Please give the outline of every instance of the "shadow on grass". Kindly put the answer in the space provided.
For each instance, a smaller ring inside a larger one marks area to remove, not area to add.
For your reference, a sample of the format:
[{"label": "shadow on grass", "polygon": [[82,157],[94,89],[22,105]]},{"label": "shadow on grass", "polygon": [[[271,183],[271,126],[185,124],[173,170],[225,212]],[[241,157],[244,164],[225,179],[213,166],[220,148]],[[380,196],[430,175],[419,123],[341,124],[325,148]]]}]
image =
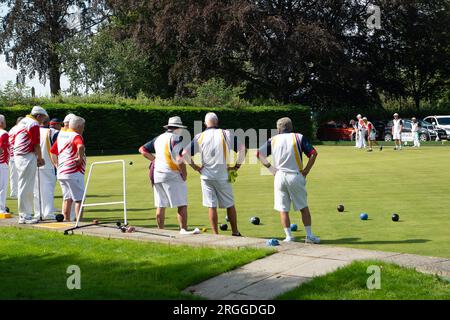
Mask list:
[{"label": "shadow on grass", "polygon": [[361,241],[361,238],[357,238],[353,237],[355,238],[351,238],[329,239],[325,239],[321,240],[321,244],[411,244],[426,243],[431,241],[432,240],[426,239],[417,239],[395,240],[379,240],[365,241]]},{"label": "shadow on grass", "polygon": [[[103,247],[98,254],[89,249],[82,254],[74,253],[53,253],[49,252],[45,255],[25,254],[21,256],[3,256],[0,260],[0,266],[3,270],[7,269],[14,270],[14,274],[0,276],[2,287],[0,294],[0,299],[104,299],[197,299],[193,296],[182,292],[184,288],[228,270],[217,266],[224,263],[221,256],[209,257],[205,264],[198,264],[193,268],[194,259],[185,258],[175,259],[177,253],[164,252],[157,247],[153,253],[149,247],[142,251],[142,256],[137,260],[134,255],[122,250],[117,250],[117,256],[110,254],[106,256]],[[72,275],[65,272],[71,264],[80,267],[81,279],[81,290],[69,290],[67,286],[68,278]],[[167,255],[173,255],[174,259],[168,259]],[[35,273],[39,269],[39,276]]]},{"label": "shadow on grass", "polygon": [[[82,209],[86,212],[123,212],[123,205],[121,208],[111,209]],[[156,210],[156,208],[127,208],[127,212],[134,212],[151,211]]]}]

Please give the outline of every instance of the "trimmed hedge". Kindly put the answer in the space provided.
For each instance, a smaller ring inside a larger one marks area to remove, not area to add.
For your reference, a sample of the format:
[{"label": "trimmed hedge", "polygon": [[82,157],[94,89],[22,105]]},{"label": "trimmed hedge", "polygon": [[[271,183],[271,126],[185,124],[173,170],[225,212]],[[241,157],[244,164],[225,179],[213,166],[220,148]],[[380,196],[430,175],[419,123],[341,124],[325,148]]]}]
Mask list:
[{"label": "trimmed hedge", "polygon": [[[276,127],[276,119],[287,116],[293,120],[295,128],[309,138],[312,138],[312,125],[309,108],[302,106],[258,106],[241,109],[186,107],[129,106],[84,104],[44,104],[43,106],[51,117],[57,117],[63,119],[66,114],[72,112],[86,119],[85,139],[87,146],[90,150],[114,150],[135,149],[165,130],[161,127],[167,123],[168,118],[176,115],[181,117],[183,122],[193,134],[194,121],[203,121],[205,114],[211,111],[218,113],[221,128],[236,129],[240,128],[246,130],[250,128],[259,129],[271,129]],[[0,107],[0,111],[6,118],[9,129],[15,122],[17,117],[26,115],[31,111],[31,106],[16,106],[12,107]]]}]

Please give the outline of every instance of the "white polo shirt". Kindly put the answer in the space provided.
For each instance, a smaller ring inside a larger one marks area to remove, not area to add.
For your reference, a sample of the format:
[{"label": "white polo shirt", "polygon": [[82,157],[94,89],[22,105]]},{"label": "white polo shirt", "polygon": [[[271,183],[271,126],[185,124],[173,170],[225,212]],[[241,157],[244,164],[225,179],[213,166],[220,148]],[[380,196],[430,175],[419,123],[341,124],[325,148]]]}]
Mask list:
[{"label": "white polo shirt", "polygon": [[191,157],[197,153],[201,153],[201,159],[203,168],[200,173],[203,180],[228,180],[228,171],[227,167],[230,156],[230,150],[234,150],[236,153],[241,147],[242,143],[238,141],[237,137],[228,130],[212,127],[195,136],[191,143]]},{"label": "white polo shirt", "polygon": [[182,150],[182,137],[169,130],[152,140],[148,142],[143,146],[146,151],[155,155],[153,183],[161,183],[175,178],[180,175],[180,172],[178,164],[177,157],[181,155]]},{"label": "white polo shirt", "polygon": [[272,154],[273,161],[273,165],[278,171],[290,173],[299,173],[303,168],[303,164],[302,153],[309,158],[309,157],[317,151],[314,148],[302,134],[296,133],[283,133],[275,136],[268,140],[258,151],[258,153],[266,157]]}]

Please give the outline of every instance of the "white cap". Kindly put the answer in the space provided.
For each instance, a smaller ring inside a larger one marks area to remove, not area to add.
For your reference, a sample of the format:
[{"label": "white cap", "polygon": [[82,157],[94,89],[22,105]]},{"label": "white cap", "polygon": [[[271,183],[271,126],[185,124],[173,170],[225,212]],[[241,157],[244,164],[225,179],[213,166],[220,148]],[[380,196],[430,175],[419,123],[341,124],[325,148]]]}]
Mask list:
[{"label": "white cap", "polygon": [[392,116],[396,117],[394,116],[399,116],[399,114],[398,113],[394,113],[395,114]]},{"label": "white cap", "polygon": [[36,115],[44,115],[48,117],[48,114],[45,109],[39,106],[35,106],[32,108],[31,115],[35,116]]},{"label": "white cap", "polygon": [[71,114],[66,115],[63,121],[63,123],[69,123],[72,117],[73,118],[75,115],[73,113],[69,113]]},{"label": "white cap", "polygon": [[367,117],[363,117],[363,120],[368,120]]},{"label": "white cap", "polygon": [[359,114],[357,115],[357,119],[359,119],[363,116],[360,114]]}]

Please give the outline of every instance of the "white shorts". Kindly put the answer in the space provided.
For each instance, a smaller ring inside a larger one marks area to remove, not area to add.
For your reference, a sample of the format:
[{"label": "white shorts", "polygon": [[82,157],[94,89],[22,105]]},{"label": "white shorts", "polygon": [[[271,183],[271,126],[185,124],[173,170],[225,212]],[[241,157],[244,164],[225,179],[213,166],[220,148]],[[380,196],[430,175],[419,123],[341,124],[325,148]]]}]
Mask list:
[{"label": "white shorts", "polygon": [[187,206],[188,203],[187,198],[187,189],[186,182],[182,179],[180,175],[178,175],[172,179],[163,182],[155,183],[153,187],[154,193],[154,199],[155,207],[162,208],[168,208],[166,207],[174,208],[182,206]]},{"label": "white shorts", "polygon": [[395,132],[393,134],[393,139],[396,140],[401,140],[401,133]]},{"label": "white shorts", "polygon": [[63,196],[63,200],[65,200],[72,199],[72,200],[77,202],[82,200],[84,192],[84,180],[81,176],[76,178],[60,179],[59,180],[61,187]]},{"label": "white shorts", "polygon": [[229,208],[234,206],[234,198],[232,188],[230,183],[226,180],[207,180],[201,179],[201,183],[203,199],[203,206],[210,208]]},{"label": "white shorts", "polygon": [[294,210],[298,211],[307,207],[307,203],[306,180],[302,174],[298,173],[289,173],[278,171],[275,176],[274,185],[274,209],[278,211],[289,212],[291,208],[291,203],[293,203]]}]

